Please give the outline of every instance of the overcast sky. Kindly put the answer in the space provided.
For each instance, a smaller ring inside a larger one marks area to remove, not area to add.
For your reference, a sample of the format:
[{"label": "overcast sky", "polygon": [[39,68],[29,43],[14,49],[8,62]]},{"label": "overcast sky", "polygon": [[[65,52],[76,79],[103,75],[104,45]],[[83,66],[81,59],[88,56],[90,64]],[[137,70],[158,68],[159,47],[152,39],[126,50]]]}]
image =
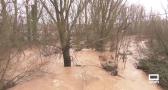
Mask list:
[{"label": "overcast sky", "polygon": [[[139,4],[144,6],[147,12],[151,11],[151,8],[153,11],[163,14],[161,13],[166,13],[164,11],[164,7],[165,9],[168,5],[168,1],[166,0],[127,0],[129,4]],[[21,3],[22,1],[23,0],[19,0],[17,1]]]},{"label": "overcast sky", "polygon": [[162,14],[163,13],[165,13],[163,8],[166,8],[168,4],[168,1],[166,0],[127,0],[129,3],[140,4],[144,6],[147,11],[147,12],[151,11],[151,7],[153,11],[154,9],[154,11]]}]

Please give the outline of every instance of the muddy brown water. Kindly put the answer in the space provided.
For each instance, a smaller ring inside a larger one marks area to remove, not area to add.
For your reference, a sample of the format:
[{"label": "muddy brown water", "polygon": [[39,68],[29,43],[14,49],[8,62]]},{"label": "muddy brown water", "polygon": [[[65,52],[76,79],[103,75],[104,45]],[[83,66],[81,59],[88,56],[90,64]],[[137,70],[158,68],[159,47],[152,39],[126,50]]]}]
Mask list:
[{"label": "muddy brown water", "polygon": [[[75,66],[68,68],[64,68],[62,63],[63,63],[61,59],[55,60],[55,56],[51,56],[46,58],[49,62],[49,64],[45,66],[45,71],[49,72],[49,73],[42,76],[37,77],[29,81],[21,83],[14,87],[8,90],[162,90],[159,86],[154,84],[150,84],[148,80],[148,76],[142,71],[135,68],[134,64],[136,61],[134,57],[135,56],[137,47],[136,46],[132,41],[130,44],[129,50],[134,54],[128,56],[128,57],[125,69],[123,68],[123,64],[121,61],[119,64],[119,76],[112,76],[108,73],[102,69],[100,67],[100,62],[98,57],[100,53],[96,52],[92,50],[86,49],[76,53],[72,53],[77,57],[76,63],[77,63],[85,66],[79,67],[75,67]],[[110,54],[109,52],[105,52],[106,55]]]}]

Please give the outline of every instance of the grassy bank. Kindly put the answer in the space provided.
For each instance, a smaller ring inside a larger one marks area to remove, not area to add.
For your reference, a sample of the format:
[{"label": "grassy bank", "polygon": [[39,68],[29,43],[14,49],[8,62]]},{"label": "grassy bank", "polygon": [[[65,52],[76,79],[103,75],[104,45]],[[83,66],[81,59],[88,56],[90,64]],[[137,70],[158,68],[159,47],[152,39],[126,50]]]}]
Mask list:
[{"label": "grassy bank", "polygon": [[151,59],[144,59],[146,60],[142,59],[144,60],[140,60],[139,64],[139,68],[146,72],[148,74],[159,74],[160,78],[159,84],[162,88],[163,87],[164,90],[168,90],[168,62],[166,62],[166,60]]}]

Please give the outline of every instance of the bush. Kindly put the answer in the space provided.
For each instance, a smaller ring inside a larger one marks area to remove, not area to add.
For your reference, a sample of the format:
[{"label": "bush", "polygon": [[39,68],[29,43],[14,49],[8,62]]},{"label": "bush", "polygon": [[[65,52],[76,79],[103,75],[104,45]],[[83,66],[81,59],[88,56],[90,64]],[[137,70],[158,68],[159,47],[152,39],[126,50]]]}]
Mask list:
[{"label": "bush", "polygon": [[162,60],[152,59],[149,59],[145,60],[140,60],[139,65],[138,67],[140,67],[138,68],[143,70],[148,74],[155,74],[155,73],[159,74],[160,78],[159,84],[162,88],[163,87],[164,90],[168,90],[168,62],[167,64],[166,60]]},{"label": "bush", "polygon": [[118,65],[114,62],[110,61],[105,61],[107,62],[101,63],[101,65],[103,68],[104,69],[109,72],[111,72],[111,75],[116,76],[118,75],[117,66]]}]

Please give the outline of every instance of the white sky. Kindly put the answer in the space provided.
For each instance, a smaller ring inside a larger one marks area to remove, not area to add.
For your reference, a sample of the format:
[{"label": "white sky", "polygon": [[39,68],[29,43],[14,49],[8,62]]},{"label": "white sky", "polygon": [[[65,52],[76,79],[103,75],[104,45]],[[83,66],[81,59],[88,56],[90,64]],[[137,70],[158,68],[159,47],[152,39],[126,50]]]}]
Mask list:
[{"label": "white sky", "polygon": [[[151,8],[153,11],[163,14],[161,13],[166,13],[164,11],[164,7],[165,9],[168,5],[168,1],[166,0],[127,0],[130,4],[134,3],[135,4],[139,4],[144,6],[148,13],[150,10],[151,12]],[[168,12],[168,7],[167,10]]]},{"label": "white sky", "polygon": [[[139,6],[139,4],[144,6],[147,12],[150,12],[152,8],[153,11],[163,14],[161,13],[165,13],[164,8],[167,8],[167,12],[168,10],[168,0],[127,0],[129,4],[138,4]],[[22,2],[22,0],[18,0],[18,2]]]}]

